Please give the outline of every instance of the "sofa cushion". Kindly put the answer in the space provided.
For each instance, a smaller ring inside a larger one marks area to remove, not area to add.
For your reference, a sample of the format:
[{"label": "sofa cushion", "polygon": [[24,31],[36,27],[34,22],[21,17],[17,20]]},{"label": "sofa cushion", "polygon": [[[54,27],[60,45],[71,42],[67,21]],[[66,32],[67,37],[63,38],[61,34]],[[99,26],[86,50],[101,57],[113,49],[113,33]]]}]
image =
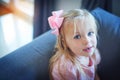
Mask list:
[{"label": "sofa cushion", "polygon": [[108,11],[106,11],[102,9],[98,8],[92,11],[93,17],[94,15],[99,24],[98,31],[98,36],[99,34],[98,41],[98,47],[101,54],[101,62],[98,67],[98,71],[101,78],[101,80],[115,80],[120,79],[120,74],[119,76],[120,68],[120,18],[112,14],[107,12]]}]

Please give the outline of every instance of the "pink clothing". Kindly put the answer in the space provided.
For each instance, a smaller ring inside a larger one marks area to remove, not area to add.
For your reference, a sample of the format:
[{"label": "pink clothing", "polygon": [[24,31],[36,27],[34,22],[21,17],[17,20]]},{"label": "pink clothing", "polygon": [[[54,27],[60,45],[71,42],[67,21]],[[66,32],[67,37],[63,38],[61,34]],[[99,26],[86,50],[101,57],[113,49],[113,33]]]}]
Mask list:
[{"label": "pink clothing", "polygon": [[[52,73],[53,80],[94,80],[95,74],[95,69],[93,60],[91,58],[87,58],[83,57],[78,58],[79,63],[80,62],[83,73],[78,71],[74,64],[73,64],[70,60],[66,59],[63,55],[55,64],[53,68]],[[88,66],[89,65],[91,66]]]}]

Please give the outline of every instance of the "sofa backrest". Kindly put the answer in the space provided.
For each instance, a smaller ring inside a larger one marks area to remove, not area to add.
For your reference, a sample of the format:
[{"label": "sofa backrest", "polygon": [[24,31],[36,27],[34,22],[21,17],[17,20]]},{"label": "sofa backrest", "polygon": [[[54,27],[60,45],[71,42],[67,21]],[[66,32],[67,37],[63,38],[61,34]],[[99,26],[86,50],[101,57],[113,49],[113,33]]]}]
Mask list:
[{"label": "sofa backrest", "polygon": [[120,79],[120,73],[119,75],[120,67],[120,17],[118,17],[110,13],[107,13],[109,12],[103,10],[103,9],[98,8],[94,10],[93,9],[92,13],[94,17],[95,17],[99,24],[98,31],[98,36],[99,34],[98,41],[98,47],[101,54],[101,62],[98,66],[98,72],[101,78],[101,80],[116,80]]}]

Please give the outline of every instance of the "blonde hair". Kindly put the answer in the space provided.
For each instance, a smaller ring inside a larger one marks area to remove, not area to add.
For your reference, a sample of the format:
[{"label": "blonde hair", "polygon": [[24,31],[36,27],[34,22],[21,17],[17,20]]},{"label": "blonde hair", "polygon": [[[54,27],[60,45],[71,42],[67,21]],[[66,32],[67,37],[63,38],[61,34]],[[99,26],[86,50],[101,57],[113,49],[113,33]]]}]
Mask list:
[{"label": "blonde hair", "polygon": [[83,9],[73,9],[75,10],[71,10],[63,13],[64,14],[60,17],[64,17],[64,20],[61,27],[60,26],[59,33],[60,33],[57,38],[57,42],[55,46],[55,51],[56,49],[55,53],[50,60],[49,68],[50,72],[50,77],[52,80],[52,76],[51,73],[53,68],[56,61],[59,60],[62,55],[63,55],[73,63],[73,65],[75,65],[78,70],[79,71],[83,73],[84,75],[83,69],[82,71],[81,66],[79,62],[75,57],[75,53],[74,55],[69,48],[67,46],[65,38],[65,29],[64,31],[65,27],[65,23],[67,23],[71,22],[69,23],[73,22],[74,26],[74,34],[76,31],[76,20],[79,18],[81,22],[83,21],[84,23],[86,19],[87,20],[91,22],[91,24],[95,25],[94,26],[95,32],[97,35],[97,29],[96,20],[94,18],[87,10]]}]

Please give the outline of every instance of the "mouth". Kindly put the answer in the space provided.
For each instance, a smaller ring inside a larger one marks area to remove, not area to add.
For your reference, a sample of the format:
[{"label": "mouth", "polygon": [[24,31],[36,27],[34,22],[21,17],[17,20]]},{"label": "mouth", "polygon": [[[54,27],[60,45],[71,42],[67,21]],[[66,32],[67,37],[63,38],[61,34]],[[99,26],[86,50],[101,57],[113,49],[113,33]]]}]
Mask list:
[{"label": "mouth", "polygon": [[83,51],[88,53],[91,52],[93,47],[88,47],[84,49],[83,50]]}]

